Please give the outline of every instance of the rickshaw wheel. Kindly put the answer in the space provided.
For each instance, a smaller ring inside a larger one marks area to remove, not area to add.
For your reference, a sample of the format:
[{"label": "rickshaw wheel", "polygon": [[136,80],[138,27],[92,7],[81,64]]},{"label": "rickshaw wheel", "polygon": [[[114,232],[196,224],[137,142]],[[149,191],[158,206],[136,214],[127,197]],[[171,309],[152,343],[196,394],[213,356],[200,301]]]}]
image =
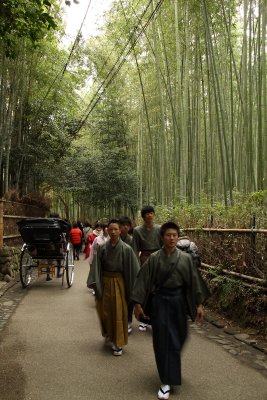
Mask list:
[{"label": "rickshaw wheel", "polygon": [[73,249],[71,245],[69,248],[69,249],[66,254],[66,262],[65,266],[66,274],[66,278],[68,287],[71,287],[73,283],[74,277],[74,264]]},{"label": "rickshaw wheel", "polygon": [[29,253],[28,249],[26,246],[22,251],[20,259],[20,266],[19,270],[20,274],[20,279],[21,283],[24,288],[28,287],[32,279],[33,265],[33,260]]}]

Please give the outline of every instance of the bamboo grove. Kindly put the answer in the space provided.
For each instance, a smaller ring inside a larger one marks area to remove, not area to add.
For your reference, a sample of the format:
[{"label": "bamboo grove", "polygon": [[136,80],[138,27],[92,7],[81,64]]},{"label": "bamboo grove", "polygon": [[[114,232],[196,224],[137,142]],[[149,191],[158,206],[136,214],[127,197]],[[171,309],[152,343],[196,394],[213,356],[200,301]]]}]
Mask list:
[{"label": "bamboo grove", "polygon": [[2,193],[14,187],[23,191],[48,187],[59,193],[70,193],[64,199],[76,199],[78,203],[99,205],[121,207],[138,207],[145,203],[172,206],[182,201],[195,205],[204,199],[208,203],[222,202],[227,206],[232,204],[235,191],[245,194],[266,189],[267,173],[267,137],[266,52],[266,0],[120,0],[114,1],[100,33],[94,37],[79,36],[66,63],[68,53],[60,47],[60,2],[42,2],[53,7],[57,29],[53,30],[53,21],[48,20],[49,34],[39,41],[39,47],[28,50],[25,40],[17,42],[17,54],[10,57],[1,46],[1,104],[0,121],[2,133],[0,159],[3,182]]},{"label": "bamboo grove", "polygon": [[[204,195],[212,203],[218,199],[223,200],[226,205],[231,204],[234,190],[246,193],[260,190],[266,187],[267,170],[266,103],[266,2],[250,1],[237,2],[233,1],[175,1],[163,1],[161,6],[135,47],[131,53],[131,57],[118,79],[123,79],[125,102],[129,103],[129,128],[135,144],[133,150],[137,156],[137,165],[139,180],[139,203],[154,201],[157,204],[171,204],[185,198],[189,203],[198,203]],[[127,2],[119,1],[111,21],[114,36],[118,25],[125,27],[142,15],[138,9],[143,10],[147,2]],[[155,9],[158,2],[151,1],[151,10]]]}]

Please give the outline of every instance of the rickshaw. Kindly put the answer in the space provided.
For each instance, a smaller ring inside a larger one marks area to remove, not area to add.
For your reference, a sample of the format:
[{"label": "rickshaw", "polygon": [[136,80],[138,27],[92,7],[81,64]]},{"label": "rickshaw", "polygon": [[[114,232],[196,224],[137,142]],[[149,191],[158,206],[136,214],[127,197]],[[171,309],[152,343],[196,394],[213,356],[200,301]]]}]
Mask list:
[{"label": "rickshaw", "polygon": [[21,283],[24,288],[28,287],[33,279],[33,273],[37,268],[38,276],[45,274],[50,278],[46,280],[51,280],[55,275],[56,268],[60,268],[62,272],[62,287],[66,276],[66,281],[69,288],[72,286],[74,277],[74,261],[72,244],[68,242],[68,236],[70,229],[70,224],[59,218],[28,218],[17,222],[18,228],[24,243],[21,249],[19,270]]}]

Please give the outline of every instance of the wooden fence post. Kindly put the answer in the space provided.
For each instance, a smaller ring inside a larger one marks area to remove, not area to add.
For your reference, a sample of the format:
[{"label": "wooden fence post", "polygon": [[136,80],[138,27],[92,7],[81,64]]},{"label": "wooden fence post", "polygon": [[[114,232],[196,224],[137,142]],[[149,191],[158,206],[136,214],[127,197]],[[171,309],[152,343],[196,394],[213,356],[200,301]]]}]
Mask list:
[{"label": "wooden fence post", "polygon": [[0,247],[3,247],[3,236],[4,232],[3,231],[4,227],[3,222],[3,200],[0,200]]},{"label": "wooden fence post", "polygon": [[252,231],[251,239],[252,255],[252,259],[253,265],[255,264],[256,260],[256,237],[257,233],[255,232],[256,226],[256,216],[255,212],[252,216],[252,222],[251,233]]}]

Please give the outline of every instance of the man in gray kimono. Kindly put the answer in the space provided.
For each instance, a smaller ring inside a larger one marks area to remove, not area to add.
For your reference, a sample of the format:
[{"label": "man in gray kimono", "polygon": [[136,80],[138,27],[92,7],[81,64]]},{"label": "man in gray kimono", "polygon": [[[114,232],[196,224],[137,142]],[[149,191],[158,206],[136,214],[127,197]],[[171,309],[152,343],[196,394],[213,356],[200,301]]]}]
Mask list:
[{"label": "man in gray kimono", "polygon": [[[132,237],[129,233],[132,229],[132,223],[130,218],[126,216],[123,216],[119,218],[119,220],[121,233],[120,236],[122,241],[126,243],[130,246],[132,247]],[[131,300],[128,304],[128,333],[129,335],[132,331],[133,327],[132,328],[133,308],[134,306],[132,301]]]},{"label": "man in gray kimono", "polygon": [[138,320],[146,317],[144,310],[149,293],[154,292],[151,305],[151,316],[153,340],[153,345],[157,367],[162,384],[159,389],[158,394],[158,399],[168,399],[171,389],[171,385],[181,385],[181,351],[187,336],[187,315],[189,314],[192,320],[202,320],[204,312],[202,303],[208,298],[209,293],[205,283],[201,277],[199,272],[193,265],[191,256],[176,248],[179,235],[179,226],[172,222],[168,222],[162,225],[160,232],[163,245],[162,249],[152,254],[149,258],[143,265],[139,272],[130,298],[135,302],[134,314]]},{"label": "man in gray kimono", "polygon": [[127,309],[130,298],[130,294],[135,280],[140,267],[136,256],[132,248],[120,239],[120,226],[118,220],[112,219],[108,224],[108,231],[110,240],[98,248],[92,264],[92,272],[89,276],[89,286],[95,290],[96,307],[101,326],[102,334],[105,338],[107,342],[111,342],[114,356],[118,356],[122,354],[122,347],[126,345],[128,341],[128,313]]},{"label": "man in gray kimono", "polygon": [[119,218],[120,227],[121,231],[121,237],[122,241],[126,243],[132,247],[132,242],[133,238],[132,237],[129,233],[132,229],[132,222],[130,218],[126,216],[123,216]]},{"label": "man in gray kimono", "polygon": [[[141,267],[151,254],[160,249],[162,245],[160,235],[160,225],[155,224],[155,209],[151,206],[144,206],[141,211],[141,215],[145,224],[135,227],[133,231],[133,237],[132,246],[136,254],[139,258]],[[147,330],[147,325],[142,321],[139,325],[139,331],[143,332]]]}]

